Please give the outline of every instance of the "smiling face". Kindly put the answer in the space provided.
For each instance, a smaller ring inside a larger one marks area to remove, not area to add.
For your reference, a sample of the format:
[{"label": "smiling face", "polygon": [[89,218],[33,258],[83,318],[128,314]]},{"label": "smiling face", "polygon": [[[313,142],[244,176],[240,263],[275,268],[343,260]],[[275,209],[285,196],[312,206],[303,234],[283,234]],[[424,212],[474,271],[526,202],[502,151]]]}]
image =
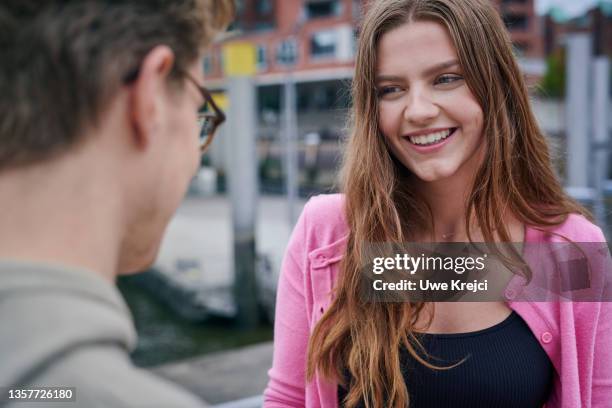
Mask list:
[{"label": "smiling face", "polygon": [[395,157],[423,182],[446,180],[454,183],[466,183],[475,174],[485,148],[483,133],[483,111],[464,80],[455,49],[447,30],[440,24],[429,21],[417,21],[404,24],[384,34],[380,39],[377,50],[376,84],[379,112],[379,127]]}]

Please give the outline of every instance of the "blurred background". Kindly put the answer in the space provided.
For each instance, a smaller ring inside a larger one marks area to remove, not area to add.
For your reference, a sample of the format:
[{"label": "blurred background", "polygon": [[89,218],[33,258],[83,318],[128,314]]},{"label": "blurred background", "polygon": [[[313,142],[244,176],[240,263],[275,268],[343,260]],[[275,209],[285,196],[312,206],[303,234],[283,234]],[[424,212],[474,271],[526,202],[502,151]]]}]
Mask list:
[{"label": "blurred background", "polygon": [[[284,250],[293,226],[308,196],[337,191],[337,171],[340,163],[350,103],[350,88],[359,23],[367,2],[359,0],[237,0],[237,18],[228,31],[214,44],[201,63],[207,86],[228,116],[190,187],[189,193],[169,227],[156,265],[141,275],[121,278],[119,284],[134,315],[140,339],[133,358],[136,363],[178,382],[211,404],[222,407],[260,407],[272,354],[272,325],[276,283]],[[611,152],[611,114],[612,0],[491,0],[499,9],[510,32],[516,55],[531,91],[533,109],[553,149],[556,169],[568,192],[590,208],[610,241],[612,218],[612,166],[608,165]]]}]

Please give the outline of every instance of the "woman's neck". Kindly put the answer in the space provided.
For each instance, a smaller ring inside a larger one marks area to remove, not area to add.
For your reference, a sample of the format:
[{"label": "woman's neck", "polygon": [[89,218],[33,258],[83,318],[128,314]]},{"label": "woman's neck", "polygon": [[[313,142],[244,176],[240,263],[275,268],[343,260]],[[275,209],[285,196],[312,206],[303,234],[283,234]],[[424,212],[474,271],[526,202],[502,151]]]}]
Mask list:
[{"label": "woman's neck", "polygon": [[[469,225],[470,239],[466,227],[467,202],[471,185],[463,184],[444,180],[427,183],[418,183],[420,195],[428,204],[433,214],[434,230],[417,234],[415,241],[446,242],[484,242],[484,235],[473,212]],[[524,224],[509,211],[505,217],[505,225],[511,242],[524,242]],[[496,241],[502,241],[499,231],[493,230],[493,235]]]},{"label": "woman's neck", "polygon": [[[462,183],[448,179],[431,182],[417,182],[417,187],[420,193],[419,195],[427,202],[433,214],[434,230],[424,235],[430,235],[426,240],[439,241],[467,241],[467,232],[465,226],[465,220],[470,186],[466,183]],[[475,219],[470,225],[471,233],[475,225]]]}]

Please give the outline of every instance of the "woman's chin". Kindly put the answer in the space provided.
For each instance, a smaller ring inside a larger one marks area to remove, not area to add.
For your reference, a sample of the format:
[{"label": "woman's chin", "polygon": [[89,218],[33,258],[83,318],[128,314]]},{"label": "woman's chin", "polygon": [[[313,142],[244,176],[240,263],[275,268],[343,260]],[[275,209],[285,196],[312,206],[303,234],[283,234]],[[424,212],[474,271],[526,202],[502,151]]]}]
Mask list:
[{"label": "woman's chin", "polygon": [[432,171],[423,171],[413,172],[419,180],[423,182],[430,183],[447,179],[452,176],[454,172],[443,169],[432,169]]}]

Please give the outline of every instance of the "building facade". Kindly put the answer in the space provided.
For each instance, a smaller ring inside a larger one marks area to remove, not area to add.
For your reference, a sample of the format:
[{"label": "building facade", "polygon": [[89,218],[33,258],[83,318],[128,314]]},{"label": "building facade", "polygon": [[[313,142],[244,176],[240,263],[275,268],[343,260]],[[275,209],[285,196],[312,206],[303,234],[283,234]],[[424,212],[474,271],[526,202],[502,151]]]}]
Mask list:
[{"label": "building facade", "polygon": [[[237,0],[237,19],[233,26],[234,34],[228,41],[248,41],[256,47],[257,59],[257,73],[255,78],[258,85],[281,83],[287,71],[292,70],[297,81],[339,78],[350,78],[353,64],[355,29],[361,10],[361,1],[349,0]],[[214,83],[223,79],[221,55],[222,44],[218,44],[206,58],[204,67],[207,80]]]},{"label": "building facade", "polygon": [[543,58],[542,19],[535,13],[535,0],[494,0],[495,4],[498,8],[510,33],[514,47],[519,58],[532,58],[539,59]]},{"label": "building facade", "polygon": [[[235,34],[226,41],[247,41],[253,43],[257,51],[257,66],[256,83],[261,84],[281,83],[286,72],[291,69],[298,81],[340,78],[351,78],[357,29],[366,2],[361,0],[237,0],[237,19],[233,26]],[[535,12],[534,0],[491,0],[500,11],[509,30],[517,55],[520,59],[533,60],[541,60],[544,56],[543,29],[541,19]],[[205,73],[208,81],[217,84],[223,79],[221,50],[221,45],[217,45],[206,58],[204,64]]]}]

